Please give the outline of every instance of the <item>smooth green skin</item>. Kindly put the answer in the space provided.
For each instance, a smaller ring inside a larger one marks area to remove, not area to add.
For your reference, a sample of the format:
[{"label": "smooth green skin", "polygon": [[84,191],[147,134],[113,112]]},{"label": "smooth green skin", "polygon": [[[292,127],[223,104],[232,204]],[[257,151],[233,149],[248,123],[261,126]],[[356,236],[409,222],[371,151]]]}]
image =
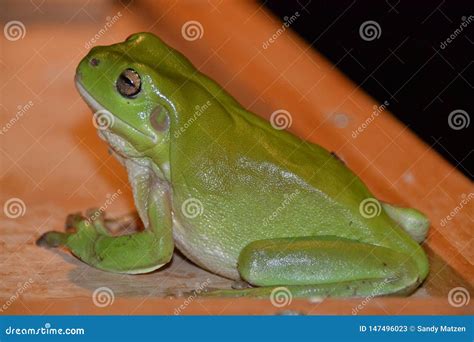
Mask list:
[{"label": "smooth green skin", "polygon": [[[160,267],[171,260],[174,244],[195,263],[215,273],[234,279],[242,278],[255,287],[247,289],[213,291],[210,295],[243,296],[268,296],[275,287],[284,286],[295,296],[358,296],[411,293],[425,278],[429,268],[427,256],[410,234],[422,241],[430,224],[424,215],[413,209],[396,207],[383,203],[378,216],[367,218],[361,215],[359,207],[362,200],[374,197],[360,179],[341,162],[322,147],[304,141],[285,131],[274,129],[269,123],[243,108],[239,103],[216,83],[198,71],[185,57],[152,34],[138,32],[119,44],[93,48],[78,66],[76,78],[81,94],[94,110],[105,108],[114,115],[114,123],[109,129],[108,141],[128,170],[137,209],[146,227],[145,231],[126,236],[112,237],[100,220],[90,221],[79,217],[75,222],[76,233],[49,232],[40,241],[49,246],[65,245],[83,261],[102,270],[124,273],[144,273]],[[116,89],[115,83],[122,70],[132,68],[141,75],[142,91],[133,99],[123,98]],[[190,198],[200,200],[202,212],[195,217],[187,217],[182,210],[183,203]],[[208,107],[201,115],[196,115],[196,105]],[[96,66],[91,64],[93,58],[101,62]]]}]

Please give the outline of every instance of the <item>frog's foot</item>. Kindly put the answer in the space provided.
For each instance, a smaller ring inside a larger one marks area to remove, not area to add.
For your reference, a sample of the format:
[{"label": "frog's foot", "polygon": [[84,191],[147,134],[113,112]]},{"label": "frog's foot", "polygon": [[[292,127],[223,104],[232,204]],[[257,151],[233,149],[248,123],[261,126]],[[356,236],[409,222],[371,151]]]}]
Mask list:
[{"label": "frog's foot", "polygon": [[66,219],[65,226],[66,233],[64,233],[53,231],[43,234],[36,242],[37,245],[44,247],[58,247],[63,245],[67,245],[67,239],[74,233],[84,225],[88,225],[91,224],[95,230],[101,234],[108,235],[112,235],[114,232],[107,223],[106,225],[104,212],[96,208],[91,208],[86,211],[85,216],[80,213],[69,214]]},{"label": "frog's foot", "polygon": [[204,293],[205,296],[231,296],[272,297],[277,290],[287,291],[288,296],[303,297],[361,297],[394,294],[405,295],[410,293],[416,289],[426,275],[426,271],[419,269],[424,267],[417,264],[412,257],[388,248],[330,236],[319,236],[317,237],[287,238],[255,241],[246,246],[241,252],[238,263],[238,269],[241,277],[251,284],[258,287],[236,290],[220,290]]},{"label": "frog's foot", "polygon": [[426,238],[430,224],[429,220],[424,214],[417,210],[412,208],[408,208],[398,207],[387,203],[381,202],[384,209],[391,219],[400,225],[413,239],[419,243],[423,242]]},{"label": "frog's foot", "polygon": [[127,273],[132,274],[149,272],[159,268],[169,261],[172,255],[172,246],[164,245],[164,238],[156,235],[153,230],[143,230],[130,235],[112,236],[117,229],[112,231],[111,226],[129,230],[131,221],[127,218],[128,225],[124,226],[106,219],[103,213],[97,209],[86,210],[86,217],[79,213],[69,215],[66,220],[66,232],[51,231],[44,234],[37,240],[37,245],[45,247],[55,247],[64,246],[70,249],[73,254],[84,262],[90,265],[100,269],[117,273]]},{"label": "frog's foot", "polygon": [[65,223],[65,232],[51,231],[47,232],[42,235],[37,239],[36,244],[41,247],[52,248],[59,247],[67,245],[68,239],[76,230],[81,229],[81,225],[85,226],[91,224],[86,219],[81,213],[74,213],[67,216]]}]

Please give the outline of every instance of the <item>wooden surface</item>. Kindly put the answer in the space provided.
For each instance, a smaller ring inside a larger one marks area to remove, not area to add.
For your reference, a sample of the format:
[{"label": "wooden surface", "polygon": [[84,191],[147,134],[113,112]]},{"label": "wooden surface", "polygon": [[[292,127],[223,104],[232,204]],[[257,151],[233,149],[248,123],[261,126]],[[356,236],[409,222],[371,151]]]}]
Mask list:
[{"label": "wooden surface", "polygon": [[[128,8],[102,1],[99,8],[87,1],[74,1],[74,7],[61,9],[59,15],[53,6],[44,6],[42,13],[32,7],[17,14],[25,17],[26,37],[16,41],[2,40],[1,126],[5,126],[15,115],[18,106],[34,103],[15,123],[0,135],[1,204],[18,197],[25,203],[25,214],[17,218],[6,217],[4,210],[0,224],[0,302],[4,314],[42,314],[87,313],[102,314],[272,314],[287,310],[310,314],[351,314],[362,299],[314,301],[293,299],[290,305],[278,309],[267,300],[231,299],[197,299],[188,292],[204,284],[209,289],[230,287],[232,282],[200,269],[176,254],[170,266],[157,272],[137,276],[117,275],[99,271],[84,265],[65,251],[40,249],[33,243],[44,231],[63,228],[66,214],[102,205],[115,193],[121,193],[106,210],[113,216],[133,210],[131,194],[124,169],[107,153],[107,148],[94,132],[89,111],[73,87],[74,68],[87,51],[86,44],[105,25],[107,18],[121,13],[117,22],[95,43],[103,45],[121,41],[135,31],[152,31],[190,58],[197,67],[217,80],[244,105],[267,119],[277,109],[286,109],[293,116],[290,131],[337,153],[366,183],[377,197],[387,201],[417,208],[428,214],[433,224],[424,247],[430,256],[431,272],[428,279],[413,296],[406,298],[372,298],[364,305],[358,314],[425,314],[436,313],[459,314],[473,313],[473,302],[458,308],[448,303],[448,292],[460,286],[473,296],[473,205],[471,201],[443,227],[440,222],[474,189],[469,181],[385,111],[355,139],[350,134],[371,115],[376,103],[323,58],[288,30],[266,49],[261,47],[280,27],[279,23],[255,4],[242,1],[179,2],[143,0]],[[203,38],[193,41],[184,40],[180,28],[189,20],[197,20],[203,27]],[[113,290],[113,303],[105,307],[94,305],[93,292],[102,286]]]}]

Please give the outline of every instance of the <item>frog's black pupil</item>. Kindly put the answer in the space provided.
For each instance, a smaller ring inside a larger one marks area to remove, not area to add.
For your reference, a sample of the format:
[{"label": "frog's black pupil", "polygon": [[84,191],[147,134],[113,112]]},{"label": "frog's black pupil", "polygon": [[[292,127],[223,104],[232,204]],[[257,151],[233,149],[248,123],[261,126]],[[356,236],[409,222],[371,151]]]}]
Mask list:
[{"label": "frog's black pupil", "polygon": [[120,77],[122,81],[126,82],[128,85],[133,86],[133,81],[129,78],[126,76],[122,74]]},{"label": "frog's black pupil", "polygon": [[120,94],[125,97],[130,98],[136,95],[140,92],[141,88],[141,81],[140,76],[135,70],[131,69],[125,69],[120,75],[116,83],[116,87]]}]

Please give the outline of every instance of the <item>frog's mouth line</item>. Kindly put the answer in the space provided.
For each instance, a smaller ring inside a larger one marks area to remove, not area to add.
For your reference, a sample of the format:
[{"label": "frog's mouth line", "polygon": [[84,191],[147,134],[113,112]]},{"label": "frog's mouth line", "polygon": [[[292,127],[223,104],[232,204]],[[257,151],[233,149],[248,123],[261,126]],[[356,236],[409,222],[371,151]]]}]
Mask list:
[{"label": "frog's mouth line", "polygon": [[[113,113],[99,103],[84,87],[81,83],[80,78],[76,73],[75,79],[76,87],[80,95],[93,111],[95,115],[101,111],[103,111],[111,114],[113,118],[108,118],[114,125],[121,126],[126,126],[130,130],[153,142],[157,139],[144,133],[138,130],[134,127],[119,118]],[[108,127],[102,127],[98,129],[104,132],[108,131],[112,133],[110,128],[110,121]],[[96,117],[95,120],[99,121],[100,119]],[[100,123],[97,122],[98,126],[100,127]]]}]

